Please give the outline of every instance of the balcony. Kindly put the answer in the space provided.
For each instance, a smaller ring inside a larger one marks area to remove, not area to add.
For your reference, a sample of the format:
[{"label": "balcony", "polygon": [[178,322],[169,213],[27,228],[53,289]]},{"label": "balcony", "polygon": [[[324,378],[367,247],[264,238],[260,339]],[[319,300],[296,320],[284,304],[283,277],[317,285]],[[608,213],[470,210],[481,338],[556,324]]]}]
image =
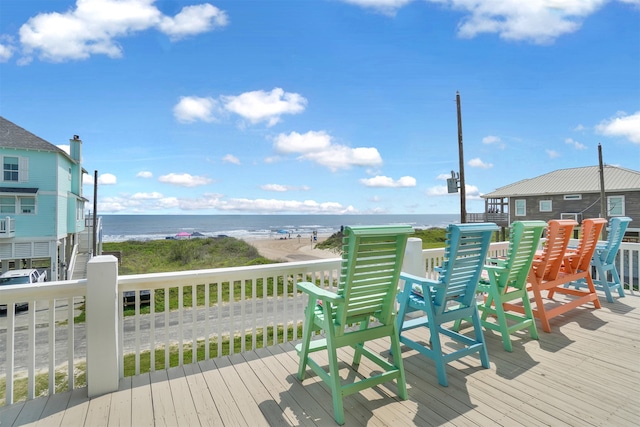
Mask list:
[{"label": "balcony", "polygon": [[474,223],[491,222],[496,224],[501,227],[509,227],[509,213],[489,212],[485,212],[483,213],[467,213],[466,218],[468,223]]},{"label": "balcony", "polygon": [[[91,260],[87,280],[46,283],[37,287],[14,286],[3,289],[2,303],[30,302],[30,310],[0,317],[0,378],[8,379],[0,413],[1,426],[22,425],[38,420],[47,425],[285,425],[334,425],[330,392],[314,374],[301,383],[296,379],[297,359],[293,346],[297,341],[306,297],[296,291],[295,283],[305,277],[333,289],[339,270],[339,259],[297,262],[234,268],[117,277],[116,262],[110,257],[97,257]],[[553,321],[554,333],[540,333],[540,340],[531,340],[526,333],[515,335],[513,353],[504,352],[500,336],[486,330],[492,368],[483,370],[473,356],[454,363],[448,368],[450,387],[439,387],[433,363],[410,349],[403,352],[409,393],[407,402],[396,399],[392,383],[346,397],[347,425],[640,425],[638,349],[640,338],[640,299],[635,281],[624,297],[611,304],[602,299],[602,309],[583,307]],[[178,307],[151,306],[148,314],[141,314],[138,304],[133,315],[125,317],[123,306],[112,299],[106,304],[101,292],[105,291],[121,301],[125,291],[151,290],[153,296],[177,291]],[[442,260],[443,250],[420,250],[409,246],[407,256],[430,276]],[[628,263],[619,267],[627,283],[637,279],[639,244],[623,243],[620,259]],[[378,367],[364,361],[356,374],[343,365],[345,375],[366,375]],[[74,322],[80,304],[86,300],[87,323]],[[88,385],[77,384],[73,373],[87,369]],[[20,378],[26,378],[26,396],[15,402]],[[506,243],[494,243],[490,256],[505,254]],[[40,389],[35,376],[42,372],[47,385]],[[124,372],[124,359],[133,360],[131,374]],[[380,340],[377,349],[386,353],[389,343]],[[223,351],[231,336],[237,344]],[[267,331],[280,328],[271,341]],[[196,296],[205,295],[201,303]]]},{"label": "balcony", "polygon": [[0,239],[11,238],[15,237],[15,219],[8,216],[4,218],[0,218]]}]

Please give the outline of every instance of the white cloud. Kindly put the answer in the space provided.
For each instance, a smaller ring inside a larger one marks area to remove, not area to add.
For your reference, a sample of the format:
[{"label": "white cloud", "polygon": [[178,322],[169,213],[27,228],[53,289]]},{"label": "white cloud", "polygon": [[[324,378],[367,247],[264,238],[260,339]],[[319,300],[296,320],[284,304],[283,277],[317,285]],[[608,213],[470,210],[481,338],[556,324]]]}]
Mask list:
[{"label": "white cloud", "polygon": [[148,171],[141,171],[136,174],[136,177],[145,178],[152,178],[153,176],[152,172]]},{"label": "white cloud", "polygon": [[14,47],[9,44],[10,43],[6,43],[2,42],[7,38],[5,37],[0,37],[0,50],[0,63],[5,62],[7,62],[13,55],[14,51]]},{"label": "white cloud", "polygon": [[398,9],[413,1],[414,0],[341,0],[344,2],[367,8],[373,9],[386,14],[394,15],[397,10]]},{"label": "white cloud", "polygon": [[68,144],[64,144],[60,145],[57,145],[57,147],[64,151],[67,155],[70,155],[70,145]]},{"label": "white cloud", "polygon": [[462,21],[458,29],[458,34],[462,37],[472,38],[483,33],[496,33],[504,40],[523,40],[541,44],[552,42],[560,36],[577,31],[581,26],[584,19],[595,12],[610,0],[529,0],[525,2],[520,0],[429,0],[469,13]]},{"label": "white cloud", "polygon": [[416,180],[414,177],[408,176],[401,177],[400,179],[396,180],[390,177],[384,176],[376,176],[376,177],[365,179],[360,180],[361,183],[368,187],[389,188],[399,188],[416,187]]},{"label": "white cloud", "polygon": [[179,174],[173,173],[169,173],[169,174],[161,176],[157,179],[161,182],[184,187],[195,187],[204,185],[208,184],[212,182],[212,180],[206,177],[200,176],[193,176],[187,173]]},{"label": "white cloud", "polygon": [[560,157],[560,153],[554,150],[548,149],[545,150],[545,151],[550,159],[554,159],[558,157]]},{"label": "white cloud", "polygon": [[241,164],[240,160],[235,156],[230,154],[228,154],[224,156],[222,160],[226,163],[230,163],[234,164],[239,165]]},{"label": "white cloud", "polygon": [[267,191],[281,192],[294,191],[308,191],[310,188],[307,186],[295,186],[276,184],[267,184],[259,186],[261,189]]},{"label": "white cloud", "polygon": [[106,173],[98,176],[98,184],[101,185],[114,185],[117,183],[117,179],[115,175],[108,173]]},{"label": "white cloud", "polygon": [[211,122],[216,121],[224,114],[232,113],[238,115],[253,125],[265,121],[268,127],[275,125],[281,120],[281,116],[285,114],[297,114],[303,112],[307,104],[307,100],[299,94],[286,92],[280,88],[274,88],[270,93],[262,90],[246,92],[236,96],[222,95],[217,99],[210,97],[183,96],[173,108],[174,116],[179,122],[188,123],[199,121]]},{"label": "white cloud", "polygon": [[[465,15],[458,26],[458,33],[461,37],[472,38],[484,33],[494,33],[506,40],[529,41],[540,44],[553,42],[557,38],[565,34],[573,33],[579,29],[585,19],[611,0],[426,0],[461,12]],[[345,2],[367,8],[372,8],[393,16],[398,9],[411,2],[411,0],[341,0]],[[627,3],[639,5],[640,0],[619,0]]]},{"label": "white cloud", "polygon": [[204,98],[195,96],[182,96],[173,109],[174,116],[179,122],[186,123],[191,123],[198,120],[206,122],[212,122],[216,120],[216,115],[219,111],[219,106],[217,101],[209,97]]},{"label": "white cloud", "polygon": [[[447,186],[436,186],[429,188],[426,192],[427,196],[437,197],[444,196],[452,196],[454,195],[459,197],[460,192],[454,193],[449,193]],[[467,199],[477,200],[481,198],[481,194],[477,186],[473,185],[465,184],[465,194]]]},{"label": "white cloud", "polygon": [[580,150],[585,150],[587,147],[583,144],[571,138],[566,138],[565,141],[566,144],[572,145],[575,149]]},{"label": "white cloud", "polygon": [[289,134],[280,134],[275,138],[274,145],[276,150],[281,153],[307,153],[321,151],[328,149],[331,145],[332,137],[323,131],[310,131],[304,134],[300,134],[296,132],[292,132]]},{"label": "white cloud", "polygon": [[210,31],[215,28],[226,26],[229,22],[226,13],[215,7],[210,4],[202,4],[200,5],[186,6],[174,18],[170,17],[164,16],[158,25],[159,29],[166,34],[169,35],[172,40],[176,40],[184,37]]},{"label": "white cloud", "polygon": [[30,61],[33,55],[37,55],[42,59],[55,62],[86,59],[92,55],[99,54],[114,58],[122,57],[122,49],[117,40],[154,27],[170,36],[173,40],[190,35],[202,33],[227,24],[226,14],[210,4],[204,4],[184,7],[175,17],[164,16],[154,4],[156,0],[77,0],[75,8],[62,13],[56,12],[37,14],[20,27],[19,33],[24,57],[20,62],[25,63]]},{"label": "white cloud", "polygon": [[94,183],[94,178],[93,176],[86,173],[83,174],[83,180],[82,178],[83,185],[93,185]]},{"label": "white cloud", "polygon": [[483,138],[482,140],[482,144],[493,145],[500,149],[504,149],[507,145],[502,141],[500,137],[490,135]]},{"label": "white cloud", "polygon": [[299,94],[286,92],[280,88],[275,88],[270,92],[266,92],[261,90],[248,92],[243,93],[237,96],[222,96],[221,99],[225,109],[239,115],[254,124],[259,122],[266,121],[268,126],[272,126],[280,121],[280,117],[284,114],[297,114],[303,112],[307,104],[307,100]]},{"label": "white cloud", "polygon": [[474,158],[468,161],[469,166],[476,168],[488,169],[493,167],[493,163],[487,163],[483,162],[480,158]]},{"label": "white cloud", "polygon": [[157,192],[146,193],[142,192],[139,192],[134,194],[130,197],[133,199],[146,200],[156,200],[164,198],[164,197],[161,193]]},{"label": "white cloud", "polygon": [[347,169],[353,166],[361,166],[366,167],[382,165],[382,159],[377,149],[372,147],[362,147],[352,148],[342,145],[332,143],[332,137],[323,131],[310,131],[304,134],[293,132],[289,134],[279,134],[274,140],[274,148],[281,153],[300,153],[299,159],[312,161],[328,168],[333,171],[341,169]]},{"label": "white cloud", "polygon": [[292,200],[262,199],[231,199],[228,201],[222,201],[216,208],[223,211],[247,212],[270,213],[284,213],[293,212],[303,214],[345,214],[358,212],[351,206],[345,206],[336,202],[319,202],[311,200],[306,200],[302,201]]},{"label": "white cloud", "polygon": [[619,113],[617,116],[607,120],[602,121],[599,125],[596,126],[596,131],[602,135],[616,137],[623,137],[635,144],[640,144],[640,111],[628,116],[624,113]]}]

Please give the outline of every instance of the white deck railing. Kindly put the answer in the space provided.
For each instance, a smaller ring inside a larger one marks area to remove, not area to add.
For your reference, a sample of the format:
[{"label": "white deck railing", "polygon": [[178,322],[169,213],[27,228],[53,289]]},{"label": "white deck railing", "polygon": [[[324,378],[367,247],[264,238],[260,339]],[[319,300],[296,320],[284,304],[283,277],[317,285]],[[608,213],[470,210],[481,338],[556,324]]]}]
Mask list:
[{"label": "white deck railing", "polygon": [[[118,386],[118,380],[125,376],[125,359],[133,358],[133,368],[127,375],[189,363],[236,351],[233,344],[227,347],[229,340],[239,342],[237,351],[241,352],[269,344],[297,340],[307,296],[297,292],[296,283],[302,280],[313,281],[327,288],[335,288],[340,264],[340,258],[243,267],[123,276],[117,276],[117,260],[111,256],[100,256],[90,260],[87,280],[41,283],[31,286],[7,286],[2,289],[1,304],[9,304],[6,317],[0,317],[0,336],[7,336],[0,344],[0,377],[6,378],[6,393],[0,399],[6,405],[14,402],[15,384],[26,381],[26,399],[32,399],[39,394],[51,394],[75,388],[74,374],[86,370],[89,395],[97,395]],[[420,239],[410,239],[405,260],[404,271],[435,277],[434,268],[442,263],[443,249],[422,250]],[[624,243],[621,247],[619,271],[627,283],[634,279],[637,287],[639,244]],[[123,291],[134,291],[137,299],[145,290],[150,290],[152,302],[158,297],[159,305],[150,304],[148,314],[140,314],[140,305],[136,303],[133,315],[124,316]],[[491,244],[490,256],[504,255],[508,242]],[[29,300],[29,311],[14,313],[13,304]],[[74,322],[74,316],[82,312],[82,304],[86,301],[87,322]],[[36,385],[36,374],[43,374],[49,385],[40,391]],[[66,378],[62,384],[55,376],[60,374]],[[174,295],[173,300],[162,297],[169,294]]]}]

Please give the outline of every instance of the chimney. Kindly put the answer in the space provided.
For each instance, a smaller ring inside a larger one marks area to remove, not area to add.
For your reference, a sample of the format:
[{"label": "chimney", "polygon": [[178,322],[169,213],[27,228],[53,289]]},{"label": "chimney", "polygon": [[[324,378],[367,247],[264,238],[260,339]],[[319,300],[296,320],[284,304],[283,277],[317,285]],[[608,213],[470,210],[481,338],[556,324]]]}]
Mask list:
[{"label": "chimney", "polygon": [[82,159],[81,152],[82,141],[78,135],[73,135],[73,137],[70,141],[70,157],[74,160],[79,163],[81,163]]}]

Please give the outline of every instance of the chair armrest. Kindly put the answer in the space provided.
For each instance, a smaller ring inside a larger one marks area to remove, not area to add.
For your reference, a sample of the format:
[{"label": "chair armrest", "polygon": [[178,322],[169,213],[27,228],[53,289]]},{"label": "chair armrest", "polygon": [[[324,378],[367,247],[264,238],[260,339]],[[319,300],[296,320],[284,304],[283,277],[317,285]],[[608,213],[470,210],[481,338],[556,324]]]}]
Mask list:
[{"label": "chair armrest", "polygon": [[432,286],[436,286],[440,285],[440,282],[429,279],[425,277],[417,276],[409,273],[401,272],[400,277],[401,280],[405,280],[405,289],[411,290],[413,284]]},{"label": "chair armrest", "polygon": [[344,299],[335,293],[319,287],[314,284],[310,282],[297,282],[297,288],[303,292],[307,293],[310,297],[310,301],[312,297],[314,298],[333,303],[337,303],[339,301]]},{"label": "chair armrest", "polygon": [[498,273],[506,270],[506,267],[499,265],[484,265],[483,268],[484,270],[491,271]]}]

